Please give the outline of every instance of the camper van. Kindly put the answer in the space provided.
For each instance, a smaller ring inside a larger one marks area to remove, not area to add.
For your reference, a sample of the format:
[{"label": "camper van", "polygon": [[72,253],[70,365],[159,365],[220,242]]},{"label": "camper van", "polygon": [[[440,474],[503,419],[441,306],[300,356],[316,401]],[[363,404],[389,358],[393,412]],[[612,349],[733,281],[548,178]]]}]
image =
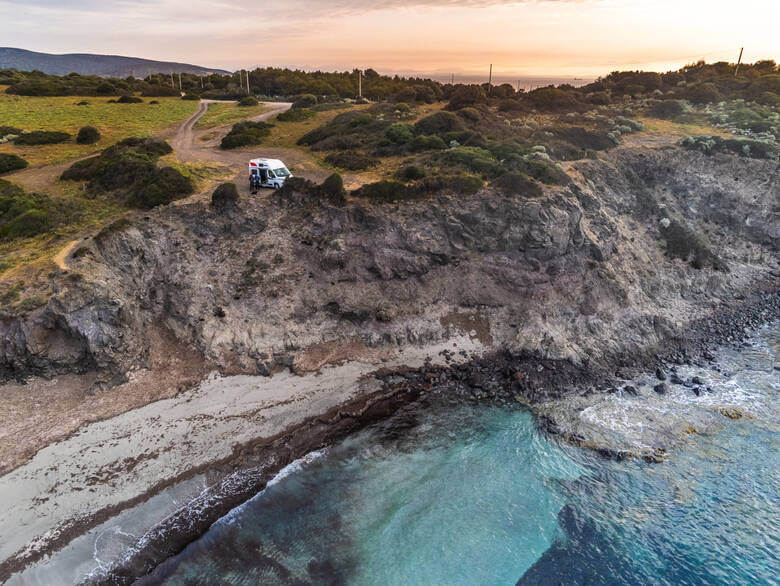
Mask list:
[{"label": "camper van", "polygon": [[258,177],[260,186],[276,189],[280,188],[286,179],[292,175],[282,161],[275,159],[257,158],[249,161],[249,173],[250,187],[253,187],[253,176]]}]

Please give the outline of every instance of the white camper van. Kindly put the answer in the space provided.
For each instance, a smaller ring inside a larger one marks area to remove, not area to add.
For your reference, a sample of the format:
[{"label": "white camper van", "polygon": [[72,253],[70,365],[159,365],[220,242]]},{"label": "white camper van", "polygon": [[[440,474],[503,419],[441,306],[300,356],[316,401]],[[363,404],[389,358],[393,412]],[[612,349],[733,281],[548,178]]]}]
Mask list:
[{"label": "white camper van", "polygon": [[249,160],[249,171],[250,189],[256,186],[254,185],[276,189],[281,187],[286,179],[292,175],[282,161],[276,159],[260,158]]}]

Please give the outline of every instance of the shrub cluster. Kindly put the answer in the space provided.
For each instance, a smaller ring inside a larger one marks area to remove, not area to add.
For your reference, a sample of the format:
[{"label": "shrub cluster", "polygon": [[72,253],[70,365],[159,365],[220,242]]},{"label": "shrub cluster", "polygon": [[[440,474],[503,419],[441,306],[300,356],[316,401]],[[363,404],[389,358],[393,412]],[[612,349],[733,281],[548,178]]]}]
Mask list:
[{"label": "shrub cluster", "polygon": [[375,166],[380,162],[377,159],[356,151],[347,150],[329,153],[324,159],[327,164],[347,170],[356,171],[365,170]]},{"label": "shrub cluster", "polygon": [[65,142],[69,140],[71,136],[69,133],[52,131],[32,131],[32,132],[21,134],[14,139],[14,143],[18,145],[32,145],[55,144]]},{"label": "shrub cluster", "polygon": [[223,213],[229,209],[237,207],[238,201],[238,193],[236,185],[233,183],[221,183],[213,193],[211,199],[211,207],[221,213]]},{"label": "shrub cluster", "polygon": [[311,118],[316,114],[313,110],[306,108],[301,108],[299,109],[291,109],[281,113],[277,116],[277,120],[281,122],[299,122]]},{"label": "shrub cluster", "polygon": [[709,265],[719,270],[726,270],[726,265],[710,248],[704,236],[696,233],[682,222],[675,219],[664,218],[660,226],[661,233],[666,241],[666,254],[672,258],[679,258],[687,261],[697,270]]},{"label": "shrub cluster", "polygon": [[35,236],[46,232],[59,224],[74,220],[80,210],[80,206],[72,201],[62,198],[54,199],[45,194],[31,193],[25,193],[23,189],[7,181],[0,179],[0,239],[11,239]]},{"label": "shrub cluster", "polygon": [[12,171],[26,168],[29,164],[26,160],[16,155],[4,153],[0,153],[0,174],[3,174]]},{"label": "shrub cluster", "polygon": [[314,202],[323,202],[340,207],[346,204],[345,191],[342,178],[339,174],[335,173],[325,179],[322,184],[318,185],[306,179],[299,177],[289,177],[280,189],[276,191],[274,195],[275,201],[288,205],[299,205]]},{"label": "shrub cluster", "polygon": [[367,199],[384,203],[418,198],[444,191],[450,191],[457,194],[475,194],[483,185],[482,179],[471,175],[432,175],[409,184],[394,180],[383,180],[378,182],[366,184],[352,192],[352,196]]},{"label": "shrub cluster", "polygon": [[697,150],[709,155],[716,153],[733,154],[743,157],[759,159],[770,159],[777,160],[780,154],[777,147],[772,142],[741,137],[735,138],[724,138],[717,136],[699,135],[684,138],[679,145],[689,150]]},{"label": "shrub cluster", "polygon": [[141,103],[144,101],[140,98],[135,96],[129,95],[122,95],[118,100],[117,98],[116,103],[124,104],[137,103]]},{"label": "shrub cluster", "polygon": [[182,100],[189,101],[200,101],[201,98],[200,95],[192,93],[185,93],[181,98]]},{"label": "shrub cluster", "polygon": [[95,127],[91,126],[83,126],[79,131],[77,135],[76,142],[79,144],[93,144],[99,141],[100,137],[100,133]]},{"label": "shrub cluster", "polygon": [[234,125],[229,133],[222,139],[220,148],[225,149],[232,149],[244,146],[253,145],[258,145],[262,143],[262,139],[270,135],[270,129],[274,126],[264,122],[255,122],[248,121],[244,122],[240,122]]},{"label": "shrub cluster", "polygon": [[194,192],[191,180],[172,167],[157,168],[157,162],[160,157],[173,151],[165,141],[151,138],[128,138],[106,149],[98,156],[76,162],[62,174],[61,180],[88,181],[87,189],[94,193],[113,191],[131,207],[146,209],[167,203]]},{"label": "shrub cluster", "polygon": [[508,195],[521,195],[527,197],[540,197],[543,193],[539,184],[531,179],[525,173],[513,171],[504,174],[498,177],[493,183],[493,185]]},{"label": "shrub cluster", "polygon": [[251,96],[246,96],[238,101],[238,107],[250,107],[259,105],[259,101],[255,97]]}]

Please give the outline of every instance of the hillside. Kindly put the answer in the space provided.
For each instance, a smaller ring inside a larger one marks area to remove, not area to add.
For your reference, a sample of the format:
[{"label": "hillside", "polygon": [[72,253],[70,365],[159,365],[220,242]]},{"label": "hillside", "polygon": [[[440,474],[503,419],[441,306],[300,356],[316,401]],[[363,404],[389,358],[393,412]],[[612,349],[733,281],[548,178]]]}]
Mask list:
[{"label": "hillside", "polygon": [[138,58],[110,55],[88,54],[56,54],[42,53],[15,48],[0,47],[0,69],[14,69],[24,71],[39,70],[49,74],[64,75],[73,72],[85,75],[97,75],[119,77],[133,76],[141,78],[154,73],[183,73],[204,74],[218,73],[225,74],[229,71],[182,63],[158,61]]}]

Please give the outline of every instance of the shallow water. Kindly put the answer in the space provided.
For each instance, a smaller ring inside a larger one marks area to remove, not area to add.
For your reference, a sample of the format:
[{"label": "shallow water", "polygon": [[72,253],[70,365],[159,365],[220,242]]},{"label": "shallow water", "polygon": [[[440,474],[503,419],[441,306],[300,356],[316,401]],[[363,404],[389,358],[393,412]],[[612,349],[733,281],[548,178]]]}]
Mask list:
[{"label": "shallow water", "polygon": [[[693,369],[688,372],[707,377],[714,390],[704,398],[676,390],[664,398],[663,409],[683,420],[694,420],[699,431],[674,446],[667,461],[652,465],[636,459],[621,462],[602,459],[589,450],[562,444],[538,430],[530,413],[477,406],[422,412],[408,411],[287,468],[261,493],[215,524],[203,537],[145,579],[147,583],[186,584],[196,583],[507,584],[774,584],[780,571],[777,555],[780,543],[778,442],[780,326],[763,328],[747,348],[724,348],[717,359],[721,372]],[[589,425],[607,425],[610,408],[617,416],[622,439],[634,432],[644,440],[648,432],[647,410],[657,411],[658,397],[610,396],[608,406],[588,407],[577,413]],[[724,405],[737,406],[749,416],[731,421],[716,410]]]}]

